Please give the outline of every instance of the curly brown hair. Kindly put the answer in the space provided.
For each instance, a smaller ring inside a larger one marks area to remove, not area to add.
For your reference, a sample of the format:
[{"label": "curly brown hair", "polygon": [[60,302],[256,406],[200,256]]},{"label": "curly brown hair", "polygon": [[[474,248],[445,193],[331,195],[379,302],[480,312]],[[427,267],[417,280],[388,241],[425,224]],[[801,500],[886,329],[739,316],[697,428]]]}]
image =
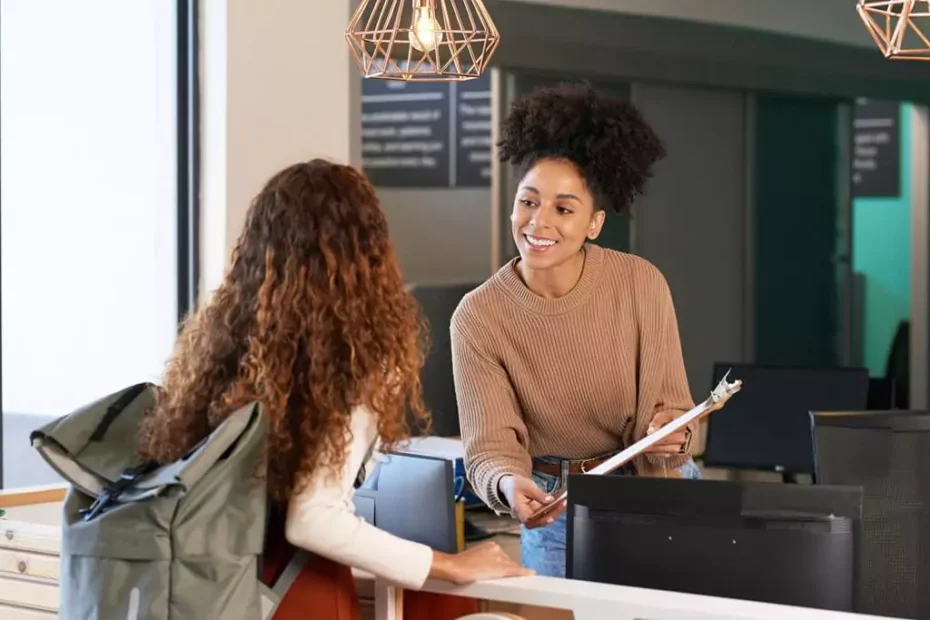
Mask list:
[{"label": "curly brown hair", "polygon": [[266,454],[269,497],[280,503],[304,489],[311,474],[322,467],[334,472],[343,465],[349,437],[349,414],[356,405],[366,405],[375,413],[383,449],[387,450],[410,434],[407,411],[425,428],[429,420],[422,400],[420,377],[426,333],[416,301],[405,289],[388,232],[386,219],[372,185],[352,167],[315,160],[290,166],[272,177],[252,203],[225,278],[210,300],[186,321],[174,354],[167,367],[156,407],[144,422],[140,438],[141,455],[162,463],[180,458],[234,411],[252,402],[260,402],[269,422]]}]

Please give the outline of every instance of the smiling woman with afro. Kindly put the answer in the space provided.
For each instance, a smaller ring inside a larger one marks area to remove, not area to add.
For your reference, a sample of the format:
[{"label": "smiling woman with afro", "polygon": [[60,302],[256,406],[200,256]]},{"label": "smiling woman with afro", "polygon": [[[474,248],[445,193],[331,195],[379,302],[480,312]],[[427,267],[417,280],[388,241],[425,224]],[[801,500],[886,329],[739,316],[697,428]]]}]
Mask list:
[{"label": "smiling woman with afro", "polygon": [[[492,509],[509,512],[521,522],[522,564],[542,575],[565,576],[565,503],[551,499],[568,474],[586,471],[694,407],[686,377],[672,297],[663,275],[645,259],[595,245],[608,211],[626,213],[652,176],[655,163],[665,156],[664,144],[630,101],[603,96],[586,84],[540,89],[513,104],[501,128],[499,158],[518,166],[520,178],[511,213],[512,234],[520,255],[462,300],[452,320],[453,364],[468,477],[474,489]],[[691,429],[668,436],[621,472],[629,475],[699,477],[699,471],[690,456]]]}]

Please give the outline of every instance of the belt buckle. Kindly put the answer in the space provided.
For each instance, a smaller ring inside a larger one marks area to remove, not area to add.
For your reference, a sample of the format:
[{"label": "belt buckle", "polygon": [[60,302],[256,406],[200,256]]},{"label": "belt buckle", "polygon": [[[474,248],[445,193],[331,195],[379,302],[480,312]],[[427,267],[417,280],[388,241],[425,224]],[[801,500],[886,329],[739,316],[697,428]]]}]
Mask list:
[{"label": "belt buckle", "polygon": [[589,470],[587,464],[595,459],[586,459],[582,461],[581,460],[580,467],[582,474],[588,474]]}]

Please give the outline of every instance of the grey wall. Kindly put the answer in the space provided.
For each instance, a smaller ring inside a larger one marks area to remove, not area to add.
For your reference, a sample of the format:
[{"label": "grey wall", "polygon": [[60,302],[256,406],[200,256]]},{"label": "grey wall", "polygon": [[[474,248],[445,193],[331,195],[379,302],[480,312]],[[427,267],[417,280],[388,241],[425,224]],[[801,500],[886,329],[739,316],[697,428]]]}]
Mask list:
[{"label": "grey wall", "polygon": [[669,155],[658,167],[646,194],[636,202],[633,221],[633,251],[654,263],[667,277],[676,306],[687,373],[695,398],[703,401],[710,387],[712,366],[715,361],[743,361],[748,352],[747,335],[751,292],[747,288],[747,266],[746,151],[745,125],[746,97],[740,93],[656,85],[633,84],[631,98],[667,144]]},{"label": "grey wall", "polygon": [[[864,96],[882,99],[930,102],[930,62],[888,62],[874,47],[847,45],[790,34],[752,30],[712,23],[670,18],[667,12],[662,17],[506,0],[486,0],[486,5],[501,33],[501,42],[492,62],[498,67],[529,72],[551,72],[572,77],[583,74],[606,79],[687,84],[702,88],[712,86],[736,90],[788,92],[804,95],[854,98]],[[762,3],[730,0],[730,5]],[[767,8],[782,4],[767,0]],[[849,10],[854,10],[854,0],[848,0]],[[680,0],[675,4],[693,4]],[[539,39],[545,33],[543,45]]]},{"label": "grey wall", "polygon": [[418,284],[445,284],[482,281],[491,275],[491,233],[490,188],[458,189],[398,189],[378,188],[378,194],[385,210],[405,281]]},{"label": "grey wall", "polygon": [[699,3],[679,0],[504,0],[508,2],[520,2],[652,16],[714,24],[797,36],[811,39],[872,48],[874,44],[859,18],[855,8],[855,0],[703,0]]}]

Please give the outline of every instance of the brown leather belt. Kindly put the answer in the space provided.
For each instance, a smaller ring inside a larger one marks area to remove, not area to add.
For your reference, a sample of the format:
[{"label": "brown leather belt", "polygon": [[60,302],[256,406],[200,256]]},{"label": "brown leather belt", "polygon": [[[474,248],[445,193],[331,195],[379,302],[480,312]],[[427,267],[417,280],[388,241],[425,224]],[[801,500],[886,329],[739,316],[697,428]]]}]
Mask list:
[{"label": "brown leather belt", "polygon": [[[601,464],[614,455],[612,454],[602,456],[577,460],[570,460],[562,461],[568,463],[568,474],[573,475],[582,474],[587,472]],[[561,478],[563,473],[562,468],[562,462],[550,462],[533,458],[532,465],[534,471],[556,477]]]}]

